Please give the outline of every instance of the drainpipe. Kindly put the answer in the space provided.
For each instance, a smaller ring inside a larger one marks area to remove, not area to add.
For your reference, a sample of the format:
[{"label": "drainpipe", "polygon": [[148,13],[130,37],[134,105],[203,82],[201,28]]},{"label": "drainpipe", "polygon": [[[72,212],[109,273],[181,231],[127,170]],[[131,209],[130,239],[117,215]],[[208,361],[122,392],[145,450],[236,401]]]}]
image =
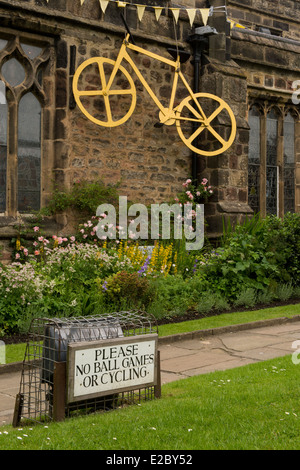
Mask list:
[{"label": "drainpipe", "polygon": [[[194,93],[198,93],[200,91],[199,88],[200,72],[202,63],[202,58],[204,51],[208,51],[208,37],[212,35],[218,34],[216,30],[209,26],[195,28],[195,32],[189,37],[188,42],[192,45],[193,49],[193,57],[192,62],[194,66],[194,82],[193,89]],[[193,184],[197,185],[198,179],[198,163],[199,155],[192,151],[192,180]],[[197,123],[193,123],[193,132],[195,132],[197,128]]]}]

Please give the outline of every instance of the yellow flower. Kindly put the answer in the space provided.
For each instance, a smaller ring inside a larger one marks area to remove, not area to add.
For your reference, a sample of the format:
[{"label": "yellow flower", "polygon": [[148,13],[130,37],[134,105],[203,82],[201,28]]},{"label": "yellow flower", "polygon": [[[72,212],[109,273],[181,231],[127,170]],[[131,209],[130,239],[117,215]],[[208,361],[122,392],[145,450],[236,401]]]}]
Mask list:
[{"label": "yellow flower", "polygon": [[19,236],[16,241],[16,250],[19,251],[21,246]]}]

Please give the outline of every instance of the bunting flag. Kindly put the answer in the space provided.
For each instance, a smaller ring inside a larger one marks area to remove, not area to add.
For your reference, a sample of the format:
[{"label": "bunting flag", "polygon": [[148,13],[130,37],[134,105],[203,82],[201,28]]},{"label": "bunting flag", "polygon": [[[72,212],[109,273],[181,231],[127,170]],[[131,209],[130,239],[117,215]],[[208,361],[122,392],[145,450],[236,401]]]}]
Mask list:
[{"label": "bunting flag", "polygon": [[207,25],[209,14],[210,16],[210,9],[200,9],[200,11],[204,25],[205,26]]},{"label": "bunting flag", "polygon": [[162,12],[163,8],[164,7],[153,7],[155,11],[156,20],[158,21]]},{"label": "bunting flag", "polygon": [[[146,7],[153,9],[155,14],[156,20],[159,21],[161,14],[163,10],[171,10],[174,19],[177,25],[181,10],[187,13],[189,20],[191,28],[192,27],[198,11],[200,13],[203,23],[206,27],[208,20],[209,16],[213,16],[214,9],[218,10],[223,8],[226,13],[226,5],[217,7],[203,8],[174,7],[166,7],[150,6],[132,3],[124,1],[116,0],[99,0],[101,11],[105,14],[108,4],[111,3],[117,4],[117,6],[124,9],[127,5],[136,7],[139,21],[143,21],[142,20]],[[231,24],[231,28],[235,26],[236,27],[247,29],[241,25],[230,20]],[[88,0],[80,0],[81,7]],[[48,4],[50,0],[46,0]]]},{"label": "bunting flag", "polygon": [[176,23],[176,25],[179,17],[180,9],[178,8],[170,8],[170,9],[172,12]]},{"label": "bunting flag", "polygon": [[247,29],[246,27],[240,24],[235,22],[236,21],[230,20],[231,26],[231,30],[234,26],[235,27],[243,29]]},{"label": "bunting flag", "polygon": [[139,21],[142,21],[142,19],[146,6],[144,5],[137,5],[137,10]]},{"label": "bunting flag", "polygon": [[188,9],[187,12],[190,22],[191,27],[192,27],[195,17],[197,10],[198,9]]},{"label": "bunting flag", "polygon": [[100,2],[101,9],[103,13],[104,15],[109,2],[109,0],[99,0]]}]

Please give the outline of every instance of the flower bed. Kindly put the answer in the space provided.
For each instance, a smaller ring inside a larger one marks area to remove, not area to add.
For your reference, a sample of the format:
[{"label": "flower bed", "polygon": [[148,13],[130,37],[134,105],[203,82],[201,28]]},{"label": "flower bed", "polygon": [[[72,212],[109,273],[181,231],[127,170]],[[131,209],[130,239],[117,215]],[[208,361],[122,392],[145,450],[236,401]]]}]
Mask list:
[{"label": "flower bed", "polygon": [[[15,241],[14,261],[9,266],[0,266],[0,334],[25,331],[33,317],[71,316],[107,313],[122,309],[143,308],[160,320],[182,317],[189,312],[205,315],[238,307],[247,307],[300,297],[300,214],[287,214],[285,218],[269,217],[263,220],[257,216],[234,228],[227,227],[219,246],[212,248],[207,242],[200,251],[186,252],[184,240],[156,241],[152,247],[142,246],[131,240],[100,240],[94,235],[98,219],[92,218],[80,226],[77,234],[70,237],[45,237],[37,225],[33,226],[34,243],[26,247],[20,235]],[[188,180],[185,184],[182,203],[198,192]],[[210,190],[202,181],[203,191]]]}]

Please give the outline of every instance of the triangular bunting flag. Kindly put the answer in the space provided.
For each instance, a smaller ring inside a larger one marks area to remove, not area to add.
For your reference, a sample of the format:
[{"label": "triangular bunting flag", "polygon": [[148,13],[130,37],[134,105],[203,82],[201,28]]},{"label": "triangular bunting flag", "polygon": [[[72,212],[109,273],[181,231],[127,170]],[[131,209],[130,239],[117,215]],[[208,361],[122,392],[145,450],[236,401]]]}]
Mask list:
[{"label": "triangular bunting flag", "polygon": [[109,0],[99,0],[100,2],[101,9],[103,13],[104,15],[109,2]]},{"label": "triangular bunting flag", "polygon": [[80,0],[81,4],[81,6],[82,6],[85,0]]},{"label": "triangular bunting flag", "polygon": [[234,26],[238,28],[244,29],[248,29],[246,27],[238,23],[235,23]]},{"label": "triangular bunting flag", "polygon": [[187,13],[189,17],[191,28],[192,26],[195,18],[196,12],[197,10],[195,9],[187,9]]},{"label": "triangular bunting flag", "polygon": [[200,9],[200,11],[204,25],[205,26],[207,25],[208,17],[209,17],[210,9]]},{"label": "triangular bunting flag", "polygon": [[142,19],[145,9],[146,6],[144,5],[135,5],[137,6],[137,10],[139,21],[142,21]]},{"label": "triangular bunting flag", "polygon": [[155,11],[156,20],[158,21],[162,12],[163,8],[161,7],[153,7]]},{"label": "triangular bunting flag", "polygon": [[128,3],[121,1],[116,2],[118,3],[118,7],[122,7],[122,8],[126,7],[126,4]]},{"label": "triangular bunting flag", "polygon": [[170,8],[171,12],[172,11],[176,24],[177,24],[177,23],[179,16],[180,9],[178,8]]}]

